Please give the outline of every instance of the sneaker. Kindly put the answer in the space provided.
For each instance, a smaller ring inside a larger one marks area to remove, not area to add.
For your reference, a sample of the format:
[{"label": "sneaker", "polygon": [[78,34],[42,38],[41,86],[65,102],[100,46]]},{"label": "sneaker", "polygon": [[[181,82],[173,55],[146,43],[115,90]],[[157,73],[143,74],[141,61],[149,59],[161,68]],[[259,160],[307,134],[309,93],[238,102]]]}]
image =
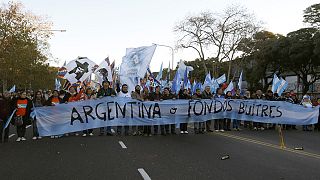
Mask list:
[{"label": "sneaker", "polygon": [[75,133],[75,136],[79,136],[79,133]]},{"label": "sneaker", "polygon": [[16,141],[16,142],[20,142],[21,140],[21,138],[19,136]]},{"label": "sneaker", "polygon": [[133,132],[132,136],[133,134],[133,136],[137,136],[137,132]]},{"label": "sneaker", "polygon": [[221,128],[220,132],[224,132],[223,128],[222,130]]},{"label": "sneaker", "polygon": [[219,130],[215,130],[215,132],[219,132]]},{"label": "sneaker", "polygon": [[254,127],[253,130],[257,130],[257,127]]},{"label": "sneaker", "polygon": [[32,140],[37,140],[37,137],[33,137]]},{"label": "sneaker", "polygon": [[259,129],[263,131],[265,129],[262,127]]},{"label": "sneaker", "polygon": [[42,137],[40,136],[38,137],[36,138],[38,139],[42,139]]},{"label": "sneaker", "polygon": [[188,131],[184,131],[184,134],[188,134]]},{"label": "sneaker", "polygon": [[186,132],[182,131],[181,130],[180,134],[184,134]]},{"label": "sneaker", "polygon": [[91,133],[90,132],[89,136],[93,136],[95,134]]},{"label": "sneaker", "polygon": [[153,135],[151,134],[147,135],[150,137]]},{"label": "sneaker", "polygon": [[83,134],[82,137],[86,137],[87,135],[88,134]]},{"label": "sneaker", "polygon": [[28,140],[24,137],[21,137],[22,142],[23,141],[24,141]]},{"label": "sneaker", "polygon": [[107,132],[107,136],[113,136],[113,134],[109,132]]}]

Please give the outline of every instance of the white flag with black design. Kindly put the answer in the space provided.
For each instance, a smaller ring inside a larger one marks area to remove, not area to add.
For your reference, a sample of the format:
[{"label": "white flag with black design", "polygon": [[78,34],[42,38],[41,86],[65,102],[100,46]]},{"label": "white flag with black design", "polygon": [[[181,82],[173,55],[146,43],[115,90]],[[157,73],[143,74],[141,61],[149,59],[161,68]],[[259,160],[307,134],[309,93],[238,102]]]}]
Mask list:
[{"label": "white flag with black design", "polygon": [[98,65],[92,61],[85,57],[80,57],[76,59],[71,61],[65,66],[67,70],[67,72],[64,77],[68,80],[71,84],[79,82],[82,82],[90,76],[98,67]]}]

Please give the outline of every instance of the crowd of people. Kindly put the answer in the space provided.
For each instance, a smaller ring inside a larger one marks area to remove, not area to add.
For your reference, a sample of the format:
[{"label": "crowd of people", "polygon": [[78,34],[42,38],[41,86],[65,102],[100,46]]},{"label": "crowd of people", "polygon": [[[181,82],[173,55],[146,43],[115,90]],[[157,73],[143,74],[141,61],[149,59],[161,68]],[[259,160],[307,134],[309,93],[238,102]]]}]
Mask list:
[{"label": "crowd of people", "polygon": [[[161,86],[151,87],[136,85],[134,91],[128,93],[128,87],[125,83],[120,87],[113,88],[108,81],[104,81],[101,88],[97,91],[89,87],[83,88],[78,92],[76,87],[71,86],[68,91],[60,90],[49,90],[45,92],[39,90],[34,93],[31,91],[22,91],[15,93],[3,92],[0,96],[0,142],[8,142],[9,134],[9,126],[5,128],[8,119],[12,113],[15,113],[10,123],[16,127],[17,134],[18,138],[15,140],[18,142],[26,140],[26,126],[32,125],[33,129],[33,140],[41,139],[37,130],[36,117],[33,120],[30,116],[33,107],[54,106],[58,104],[99,98],[107,96],[116,96],[136,99],[142,101],[158,101],[172,99],[210,99],[215,98],[238,99],[260,99],[270,101],[286,101],[295,104],[300,104],[307,108],[320,105],[320,98],[311,100],[310,96],[304,95],[301,101],[293,91],[284,93],[281,97],[269,90],[264,94],[260,89],[255,92],[246,91],[242,96],[238,90],[234,93],[229,91],[224,94],[223,88],[217,88],[216,93],[212,93],[210,86],[206,86],[202,92],[199,88],[193,94],[190,89],[181,89],[178,94],[171,93],[170,88],[166,87],[161,90]],[[247,121],[241,121],[234,119],[220,119],[216,120],[209,120],[205,122],[197,122],[193,124],[195,134],[202,134],[206,132],[221,132],[234,130],[239,131],[240,127],[255,130],[275,129],[276,125]],[[108,135],[106,136],[121,135],[145,136],[177,134],[175,124],[168,124],[164,125],[144,126],[123,126],[112,127],[117,130],[113,132],[111,126],[99,128],[99,136]],[[318,124],[303,126],[303,131],[320,130],[319,122]],[[180,134],[188,134],[188,123],[180,123]],[[82,132],[82,137],[93,136],[93,129],[89,129]],[[289,130],[290,129],[296,130],[298,128],[294,125],[281,125],[283,129]],[[57,138],[70,135],[70,134],[59,135],[51,136],[51,138]],[[71,133],[78,136],[81,133]]]}]

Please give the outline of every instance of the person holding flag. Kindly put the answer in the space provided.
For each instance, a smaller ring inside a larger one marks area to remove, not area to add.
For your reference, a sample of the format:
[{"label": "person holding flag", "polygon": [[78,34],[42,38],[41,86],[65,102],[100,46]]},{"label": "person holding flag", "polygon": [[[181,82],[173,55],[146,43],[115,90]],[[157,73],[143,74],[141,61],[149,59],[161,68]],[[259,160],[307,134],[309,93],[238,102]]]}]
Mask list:
[{"label": "person holding flag", "polygon": [[[112,97],[116,96],[116,93],[114,89],[110,87],[110,82],[108,81],[103,81],[102,84],[102,88],[100,89],[99,90],[97,94],[97,98],[100,98],[108,96],[112,96]],[[109,126],[107,126],[106,130],[107,136],[113,136],[112,132],[111,131],[111,127]],[[99,136],[103,136],[104,134],[105,129],[103,126],[101,129],[100,127],[100,132]]]},{"label": "person holding flag", "polygon": [[[206,85],[208,86],[205,86],[205,89],[202,94],[202,99],[211,99],[213,98],[213,94],[211,92],[210,85]],[[209,132],[213,132],[211,129],[211,120],[207,120],[209,121],[206,121],[206,131]]]},{"label": "person holding flag", "polygon": [[[10,93],[7,91],[6,90],[1,98],[0,96],[0,143],[4,142],[8,142],[9,134],[9,126],[7,127],[5,127],[8,122],[6,121],[10,120],[9,117],[12,112],[12,102],[10,98]],[[3,133],[4,131],[4,135]]]}]

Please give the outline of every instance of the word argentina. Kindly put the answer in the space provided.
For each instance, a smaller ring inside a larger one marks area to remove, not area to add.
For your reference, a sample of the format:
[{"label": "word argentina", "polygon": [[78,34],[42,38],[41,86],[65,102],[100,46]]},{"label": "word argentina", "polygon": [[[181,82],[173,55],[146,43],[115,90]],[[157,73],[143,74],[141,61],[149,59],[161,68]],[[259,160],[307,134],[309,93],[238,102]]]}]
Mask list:
[{"label": "word argentina", "polygon": [[37,117],[37,123],[40,135],[47,135],[60,134],[88,129],[108,126],[137,125],[155,125],[200,122],[217,119],[221,119],[225,118],[258,122],[284,124],[294,124],[298,125],[313,124],[317,122],[319,114],[319,107],[313,108],[305,108],[302,106],[279,101],[248,100],[228,99],[213,99],[191,100],[176,100],[154,101],[146,101],[142,102],[128,98],[112,97],[106,97],[101,99],[76,102],[65,104],[61,104],[51,107],[43,107],[35,108],[35,114]]}]

